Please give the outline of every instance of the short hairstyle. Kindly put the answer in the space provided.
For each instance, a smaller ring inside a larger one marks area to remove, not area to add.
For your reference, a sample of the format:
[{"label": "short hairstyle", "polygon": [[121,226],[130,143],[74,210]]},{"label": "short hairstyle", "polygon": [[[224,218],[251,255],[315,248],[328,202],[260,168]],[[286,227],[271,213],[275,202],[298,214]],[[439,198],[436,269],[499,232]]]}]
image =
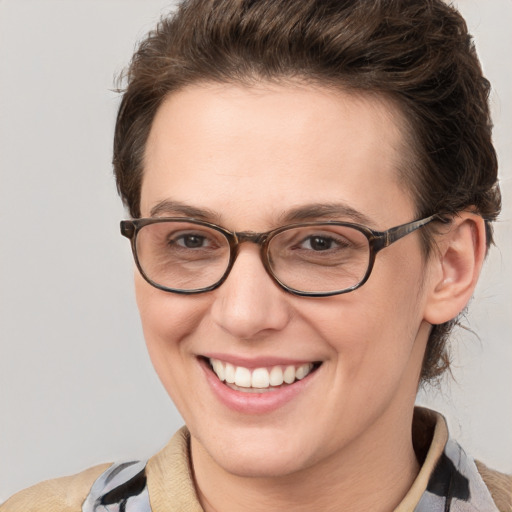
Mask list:
[{"label": "short hairstyle", "polygon": [[[497,160],[491,137],[492,126],[488,102],[490,85],[483,75],[466,23],[456,9],[440,0],[190,0],[182,2],[174,13],[162,19],[156,28],[140,44],[124,74],[124,88],[115,130],[113,162],[119,192],[131,215],[140,218],[140,197],[146,142],[157,110],[169,94],[191,84],[206,82],[252,84],[261,81],[285,82],[295,80],[385,97],[399,110],[408,127],[407,140],[411,156],[405,159],[399,172],[414,200],[417,217],[424,217],[435,213],[453,215],[469,207],[487,221],[487,247],[492,241],[490,222],[496,219],[501,207],[501,197],[497,179]],[[446,339],[458,319],[432,327],[421,373],[421,381],[435,380],[450,366]],[[425,229],[425,253],[429,253],[431,232]]]}]

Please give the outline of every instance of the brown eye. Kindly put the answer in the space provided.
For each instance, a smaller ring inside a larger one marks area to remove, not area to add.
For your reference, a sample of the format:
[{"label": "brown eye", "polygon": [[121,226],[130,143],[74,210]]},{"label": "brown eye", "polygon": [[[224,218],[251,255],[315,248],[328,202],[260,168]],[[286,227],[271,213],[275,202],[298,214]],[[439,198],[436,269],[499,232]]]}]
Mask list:
[{"label": "brown eye", "polygon": [[183,235],[170,242],[183,247],[192,249],[205,247],[206,237],[193,234],[188,235]]},{"label": "brown eye", "polygon": [[332,248],[334,242],[332,239],[324,237],[315,236],[313,237],[309,237],[308,239],[304,240],[302,244],[302,248],[309,249],[316,251],[322,251],[327,250]]}]

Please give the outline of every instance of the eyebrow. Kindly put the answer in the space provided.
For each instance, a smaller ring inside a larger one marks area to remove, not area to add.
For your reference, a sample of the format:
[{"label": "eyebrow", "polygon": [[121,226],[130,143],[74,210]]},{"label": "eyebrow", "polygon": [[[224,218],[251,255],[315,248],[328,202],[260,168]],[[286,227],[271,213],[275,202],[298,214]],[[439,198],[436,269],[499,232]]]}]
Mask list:
[{"label": "eyebrow", "polygon": [[[282,213],[279,217],[279,223],[282,224],[320,220],[349,220],[361,224],[370,226],[375,224],[374,220],[368,216],[344,203],[313,203],[296,207]],[[150,217],[183,216],[214,223],[221,224],[221,215],[213,210],[194,206],[174,200],[166,199],[156,204],[150,211]]]},{"label": "eyebrow", "polygon": [[312,204],[302,205],[283,213],[281,217],[283,222],[305,222],[315,220],[347,220],[366,225],[372,225],[376,223],[368,216],[344,203],[314,203]]},{"label": "eyebrow", "polygon": [[155,205],[150,211],[150,217],[175,216],[184,216],[194,218],[200,220],[218,223],[220,219],[220,215],[212,210],[205,208],[200,208],[177,201],[173,200],[163,200]]}]

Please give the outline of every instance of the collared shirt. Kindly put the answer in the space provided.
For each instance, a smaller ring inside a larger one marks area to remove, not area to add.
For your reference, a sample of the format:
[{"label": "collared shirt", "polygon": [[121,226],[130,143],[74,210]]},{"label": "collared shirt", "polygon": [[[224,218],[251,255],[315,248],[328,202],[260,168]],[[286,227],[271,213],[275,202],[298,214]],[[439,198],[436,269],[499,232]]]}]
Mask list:
[{"label": "collared shirt", "polygon": [[[61,512],[81,511],[86,512],[203,512],[194,485],[190,459],[190,434],[185,427],[177,432],[165,448],[147,461],[128,462],[99,467],[79,475],[40,484],[17,494],[0,507],[0,512],[40,512],[44,511]],[[418,458],[424,462],[413,484],[394,512],[499,512],[474,462],[455,441],[449,438],[446,422],[442,416],[427,409],[416,408],[413,429],[413,439]],[[68,487],[56,492],[61,484]]]}]

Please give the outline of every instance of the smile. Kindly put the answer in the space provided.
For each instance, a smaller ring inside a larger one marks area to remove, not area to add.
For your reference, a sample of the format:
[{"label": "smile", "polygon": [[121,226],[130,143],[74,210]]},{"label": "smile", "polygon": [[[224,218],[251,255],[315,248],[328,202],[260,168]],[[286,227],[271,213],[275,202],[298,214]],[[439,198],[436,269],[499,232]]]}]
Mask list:
[{"label": "smile", "polygon": [[223,382],[232,389],[239,391],[253,393],[259,393],[278,390],[284,385],[289,385],[299,380],[303,379],[319,366],[313,362],[299,365],[288,365],[284,366],[280,365],[250,369],[242,366],[238,366],[216,359],[210,358],[208,361],[213,371],[221,382]]}]

